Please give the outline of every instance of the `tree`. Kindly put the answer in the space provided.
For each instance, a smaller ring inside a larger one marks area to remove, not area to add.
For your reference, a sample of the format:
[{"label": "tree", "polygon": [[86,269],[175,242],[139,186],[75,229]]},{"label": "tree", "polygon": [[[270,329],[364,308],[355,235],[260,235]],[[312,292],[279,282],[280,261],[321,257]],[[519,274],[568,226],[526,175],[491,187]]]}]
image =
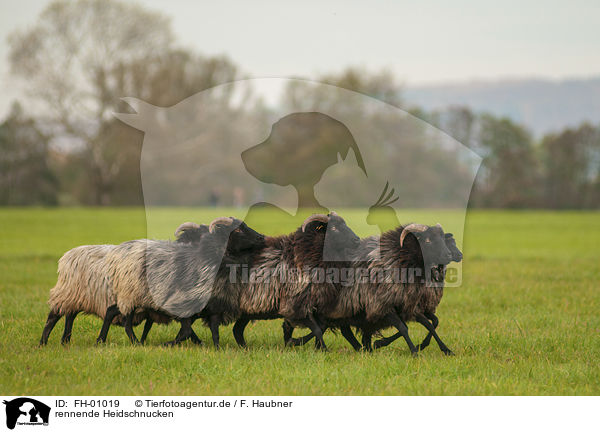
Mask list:
[{"label": "tree", "polygon": [[30,29],[14,33],[9,37],[10,51],[9,56],[12,73],[27,81],[32,98],[41,103],[43,112],[55,135],[64,139],[71,148],[81,149],[88,154],[90,167],[95,176],[93,196],[95,204],[110,204],[110,197],[106,192],[118,174],[114,159],[107,157],[106,122],[114,121],[111,114],[117,108],[120,98],[127,94],[106,91],[110,89],[119,91],[113,72],[118,65],[140,61],[165,52],[170,48],[173,38],[168,20],[164,16],[143,9],[136,5],[102,0],[81,0],[76,2],[58,1],[52,3],[42,12],[36,25]]},{"label": "tree", "polygon": [[18,104],[14,104],[8,117],[0,126],[0,205],[55,205],[57,201],[58,182],[51,171],[48,164],[49,155],[48,144],[48,137],[41,132],[33,120],[24,116],[21,108]]},{"label": "tree", "polygon": [[545,204],[552,208],[597,208],[599,204],[598,187],[600,183],[600,132],[588,124],[584,124],[576,129],[567,129],[558,134],[552,134],[545,137],[542,141],[542,159],[544,168],[545,188]]},{"label": "tree", "polygon": [[125,203],[136,204],[142,202],[139,169],[142,134],[132,130],[115,119],[112,113],[131,109],[119,99],[126,96],[134,96],[154,105],[169,106],[209,87],[236,79],[238,70],[228,59],[220,57],[206,58],[175,48],[169,20],[163,16],[129,3],[100,0],[80,0],[76,2],[58,1],[52,3],[40,16],[36,25],[31,29],[13,34],[10,38],[10,60],[13,73],[27,80],[33,98],[42,103],[47,118],[56,137],[67,142],[68,161],[84,164],[79,183],[73,191],[83,203],[101,205]]},{"label": "tree", "polygon": [[479,120],[479,129],[477,147],[484,158],[475,185],[472,203],[479,206],[489,207],[518,208],[537,206],[539,193],[539,168],[534,150],[531,136],[527,130],[506,118],[496,118],[485,113]]}]

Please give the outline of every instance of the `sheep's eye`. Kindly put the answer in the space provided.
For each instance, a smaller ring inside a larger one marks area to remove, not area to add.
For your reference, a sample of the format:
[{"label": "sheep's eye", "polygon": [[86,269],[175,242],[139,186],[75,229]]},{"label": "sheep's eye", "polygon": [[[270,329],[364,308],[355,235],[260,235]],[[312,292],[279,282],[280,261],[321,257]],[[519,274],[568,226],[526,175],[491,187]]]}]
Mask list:
[{"label": "sheep's eye", "polygon": [[332,227],[332,231],[337,231],[337,228],[336,227]]},{"label": "sheep's eye", "polygon": [[234,232],[239,233],[241,233],[242,232],[240,228],[238,228],[234,230]]},{"label": "sheep's eye", "polygon": [[431,242],[430,238],[426,238],[425,241],[427,243],[431,243]]}]

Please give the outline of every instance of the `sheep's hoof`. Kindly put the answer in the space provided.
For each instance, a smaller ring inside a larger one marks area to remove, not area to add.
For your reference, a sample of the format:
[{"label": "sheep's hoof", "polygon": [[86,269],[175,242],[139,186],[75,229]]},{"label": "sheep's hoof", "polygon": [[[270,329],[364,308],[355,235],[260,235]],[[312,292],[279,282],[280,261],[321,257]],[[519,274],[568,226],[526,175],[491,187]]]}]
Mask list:
[{"label": "sheep's hoof", "polygon": [[101,345],[105,343],[105,341],[103,339],[99,338],[97,338],[96,341],[96,345]]},{"label": "sheep's hoof", "polygon": [[444,355],[449,356],[455,356],[455,353],[454,353],[449,349],[443,351]]},{"label": "sheep's hoof", "polygon": [[411,354],[413,358],[418,358],[419,356],[419,352],[417,351],[412,351]]}]

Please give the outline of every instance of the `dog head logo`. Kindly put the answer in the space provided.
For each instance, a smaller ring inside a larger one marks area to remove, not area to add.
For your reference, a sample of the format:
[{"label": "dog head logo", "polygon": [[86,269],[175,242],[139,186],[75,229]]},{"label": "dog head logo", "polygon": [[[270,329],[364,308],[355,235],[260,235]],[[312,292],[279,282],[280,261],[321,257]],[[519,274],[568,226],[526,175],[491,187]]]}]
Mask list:
[{"label": "dog head logo", "polygon": [[[245,225],[266,233],[279,226],[300,227],[311,214],[342,213],[345,208],[354,208],[349,225],[364,236],[378,236],[402,223],[419,222],[434,225],[438,222],[453,233],[460,245],[469,197],[481,158],[469,149],[431,125],[403,110],[362,94],[331,85],[300,80],[268,78],[236,81],[205,90],[168,107],[155,106],[136,98],[124,98],[130,112],[113,114],[121,121],[144,132],[140,166],[148,238],[162,238],[165,225],[177,226],[185,219],[194,220],[198,217],[194,209],[200,206],[236,207]],[[323,245],[323,261],[338,261],[337,249],[328,224]],[[202,273],[203,283],[210,284],[217,276],[217,265]],[[228,239],[223,235],[223,243],[212,249],[224,257]],[[179,300],[160,298],[165,306],[187,304]],[[169,206],[177,206],[185,211],[168,212]],[[213,262],[221,262],[220,257],[215,255]],[[459,276],[453,285],[461,285]]]},{"label": "dog head logo", "polygon": [[14,429],[17,424],[22,425],[48,425],[50,411],[50,407],[41,402],[31,398],[21,397],[23,398],[17,398],[10,401],[4,401],[6,413],[6,424],[8,429]]}]

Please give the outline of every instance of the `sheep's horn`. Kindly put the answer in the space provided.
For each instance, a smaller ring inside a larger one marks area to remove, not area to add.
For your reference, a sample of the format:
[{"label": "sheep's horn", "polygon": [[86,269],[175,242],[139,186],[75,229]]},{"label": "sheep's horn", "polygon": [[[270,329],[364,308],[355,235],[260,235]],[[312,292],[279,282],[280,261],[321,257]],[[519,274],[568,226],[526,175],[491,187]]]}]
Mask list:
[{"label": "sheep's horn", "polygon": [[400,237],[400,248],[401,246],[402,248],[405,237],[410,233],[419,232],[423,232],[430,228],[426,225],[420,224],[409,224],[408,226],[404,227]]},{"label": "sheep's horn", "polygon": [[328,217],[334,216],[339,217],[339,216],[335,211],[331,211],[328,215]]},{"label": "sheep's horn", "polygon": [[193,222],[186,222],[182,224],[176,229],[174,236],[177,237],[182,233],[187,230],[197,229],[201,228],[199,227],[201,226]]},{"label": "sheep's horn", "polygon": [[305,229],[307,225],[314,221],[320,221],[324,223],[328,223],[329,219],[330,218],[326,215],[322,214],[314,214],[306,219],[303,224],[302,227],[302,232],[305,232]]},{"label": "sheep's horn", "polygon": [[233,219],[230,217],[220,217],[215,219],[210,223],[209,227],[209,231],[211,234],[214,233],[214,228],[215,230],[216,225],[225,225],[229,226],[233,223]]}]

